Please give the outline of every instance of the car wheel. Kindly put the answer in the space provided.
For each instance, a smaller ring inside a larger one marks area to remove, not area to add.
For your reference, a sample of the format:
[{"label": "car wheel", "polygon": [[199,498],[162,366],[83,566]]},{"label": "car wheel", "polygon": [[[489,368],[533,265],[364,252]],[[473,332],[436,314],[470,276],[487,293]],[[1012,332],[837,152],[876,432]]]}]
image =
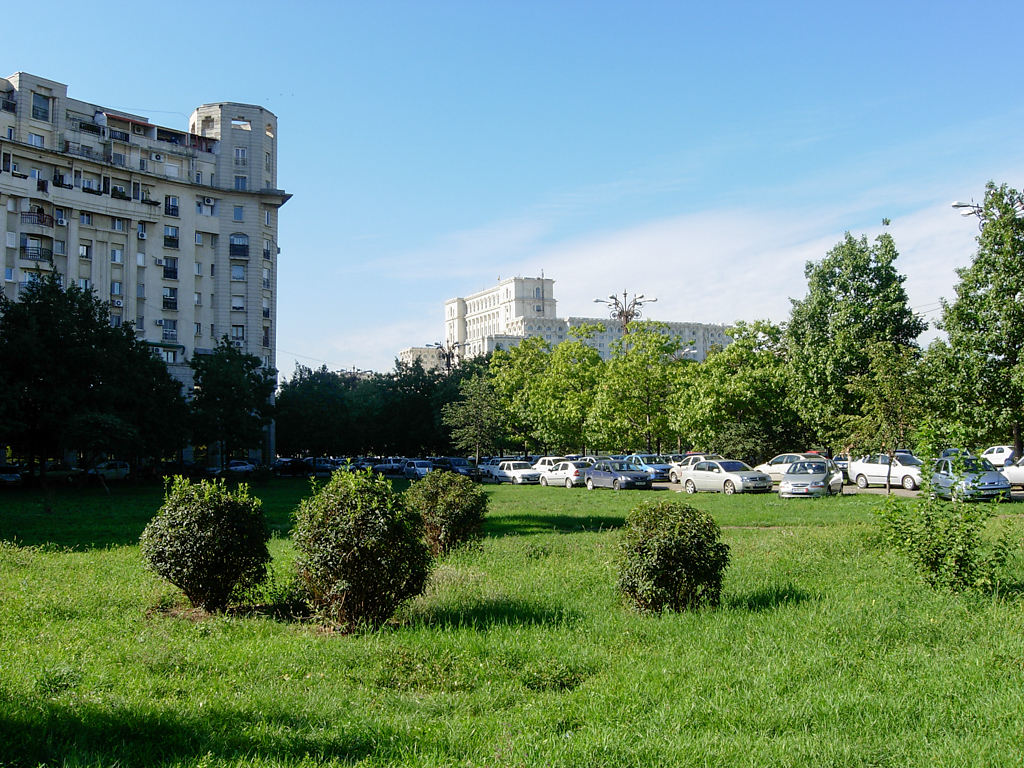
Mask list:
[{"label": "car wheel", "polygon": [[905,490],[912,491],[917,490],[917,484],[912,476],[907,475],[902,480],[902,486]]},{"label": "car wheel", "polygon": [[522,483],[522,479],[518,476],[514,476],[512,480],[513,485],[514,484],[520,484]]},{"label": "car wheel", "polygon": [[862,474],[857,476],[856,481],[857,486],[861,489],[866,489],[868,486],[868,482],[866,477]]},{"label": "car wheel", "polygon": [[727,480],[724,485],[723,492],[727,495],[731,495],[735,493],[735,487],[733,481]]},{"label": "car wheel", "polygon": [[567,489],[571,489],[575,486],[572,480],[567,478],[565,481],[565,486]]},{"label": "car wheel", "polygon": [[693,494],[697,491],[695,485],[692,480],[687,480],[684,487],[687,494]]},{"label": "car wheel", "polygon": [[547,480],[544,476],[540,480],[540,485],[546,487],[548,484]]},{"label": "car wheel", "polygon": [[593,480],[588,478],[586,481],[586,487],[588,491],[590,491],[594,490],[594,485]]},{"label": "car wheel", "polygon": [[679,484],[679,477],[675,472],[671,472],[670,475],[670,481],[675,484]]},{"label": "car wheel", "polygon": [[613,481],[612,488],[617,491],[620,490],[620,481],[616,479],[616,480]]}]

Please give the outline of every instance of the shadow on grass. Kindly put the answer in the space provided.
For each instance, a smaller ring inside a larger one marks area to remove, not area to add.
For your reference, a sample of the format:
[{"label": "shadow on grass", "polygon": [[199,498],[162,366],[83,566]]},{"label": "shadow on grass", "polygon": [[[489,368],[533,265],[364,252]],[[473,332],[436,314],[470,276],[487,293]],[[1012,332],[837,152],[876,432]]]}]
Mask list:
[{"label": "shadow on grass", "polygon": [[486,518],[484,528],[486,534],[495,536],[552,533],[597,532],[619,528],[626,522],[623,515],[605,515],[601,516],[587,515],[541,515],[525,514],[523,515],[499,515]]},{"label": "shadow on grass", "polygon": [[766,586],[752,591],[746,594],[735,595],[726,599],[726,606],[730,608],[756,612],[774,609],[783,605],[795,605],[814,598],[812,594],[798,588],[788,582],[787,584]]},{"label": "shadow on grass", "polygon": [[570,625],[576,623],[580,618],[577,614],[560,607],[552,607],[520,600],[499,598],[484,600],[469,604],[433,607],[418,612],[410,617],[411,624],[432,627],[486,629],[493,626]]},{"label": "shadow on grass", "polygon": [[291,714],[205,709],[189,714],[139,704],[139,708],[87,705],[78,700],[74,705],[38,699],[26,704],[4,697],[0,699],[0,743],[4,744],[0,764],[14,766],[57,765],[64,764],[137,766],[142,767],[179,765],[204,758],[227,762],[249,762],[255,755],[275,764],[296,762],[311,758],[317,763],[331,761],[355,763],[369,757],[386,758],[390,754],[396,758],[404,737],[379,723],[360,723],[346,730],[339,726],[325,728],[323,719]]}]

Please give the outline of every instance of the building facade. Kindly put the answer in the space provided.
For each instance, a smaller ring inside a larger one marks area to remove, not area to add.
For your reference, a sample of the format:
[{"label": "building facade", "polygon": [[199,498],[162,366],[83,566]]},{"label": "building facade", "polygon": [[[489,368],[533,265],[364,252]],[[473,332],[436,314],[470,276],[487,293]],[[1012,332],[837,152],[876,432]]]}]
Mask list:
[{"label": "building facade", "polygon": [[191,391],[190,357],[209,353],[222,337],[275,368],[276,312],[279,208],[291,197],[277,187],[277,118],[263,107],[230,102],[205,104],[193,110],[187,130],[158,126],[142,116],[69,98],[66,85],[23,72],[0,80],[0,214],[3,224],[3,292],[14,299],[22,286],[46,273],[56,272],[64,282],[92,290],[109,305],[111,325],[133,322],[137,333],[166,362],[171,372]]},{"label": "building facade", "polygon": [[[570,338],[569,329],[584,325],[602,324],[605,330],[594,335],[586,342],[600,353],[603,359],[610,358],[613,343],[624,335],[622,328],[611,318],[579,317],[557,318],[553,289],[554,279],[540,277],[532,278],[512,277],[501,281],[495,286],[462,298],[449,299],[445,304],[445,343],[456,349],[459,357],[465,359],[512,347],[529,337],[541,337],[554,345]],[[713,345],[724,346],[730,343],[726,325],[689,322],[666,322],[667,332],[681,339],[687,358],[703,362]]]}]

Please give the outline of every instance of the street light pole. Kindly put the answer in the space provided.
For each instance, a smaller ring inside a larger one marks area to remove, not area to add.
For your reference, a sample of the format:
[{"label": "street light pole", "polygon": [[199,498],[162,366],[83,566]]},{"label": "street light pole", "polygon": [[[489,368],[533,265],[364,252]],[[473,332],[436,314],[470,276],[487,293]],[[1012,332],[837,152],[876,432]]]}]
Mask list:
[{"label": "street light pole", "polygon": [[436,342],[425,345],[428,347],[438,349],[439,355],[444,362],[446,375],[450,374],[453,364],[456,360],[457,356],[457,350],[461,347],[467,346],[465,344]]},{"label": "street light pole", "polygon": [[606,299],[596,298],[593,302],[604,304],[609,307],[611,319],[618,321],[624,335],[629,333],[628,325],[634,320],[639,319],[642,314],[641,309],[644,304],[656,302],[656,298],[645,299],[643,294],[634,295],[632,299],[628,298],[627,292],[623,291],[621,299],[613,293]]}]

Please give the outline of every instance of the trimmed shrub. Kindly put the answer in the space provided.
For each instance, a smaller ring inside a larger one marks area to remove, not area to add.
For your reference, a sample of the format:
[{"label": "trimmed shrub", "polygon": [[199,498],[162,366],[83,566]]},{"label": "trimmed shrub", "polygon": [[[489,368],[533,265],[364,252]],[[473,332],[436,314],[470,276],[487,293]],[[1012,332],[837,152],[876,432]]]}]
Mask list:
[{"label": "trimmed shrub", "polygon": [[465,543],[481,537],[483,521],[488,507],[488,498],[485,492],[468,477],[454,472],[432,471],[422,479],[413,483],[404,495],[407,506],[420,514],[423,520],[426,539],[433,555],[440,556]]},{"label": "trimmed shrub", "polygon": [[419,515],[405,506],[402,496],[393,490],[390,481],[368,470],[363,472],[335,472],[324,486],[300,504],[295,514],[294,542],[299,553],[297,564],[299,576],[314,610],[345,629],[352,630],[362,626],[375,627],[389,619],[401,603],[423,591],[432,558],[423,537],[423,524]]},{"label": "trimmed shrub", "polygon": [[260,500],[250,496],[246,484],[233,491],[228,490],[225,480],[192,482],[179,475],[168,482],[162,506],[143,531],[140,541],[142,554],[150,570],[182,590],[193,606],[213,611],[223,610],[236,589],[253,587],[264,578],[270,557],[267,545],[270,535]]},{"label": "trimmed shrub", "polygon": [[646,501],[632,509],[626,518],[620,550],[618,588],[639,612],[658,613],[666,610],[677,611],[719,604],[724,573],[729,561],[729,547],[720,541],[721,530],[710,515],[681,502],[669,501],[650,502]]},{"label": "trimmed shrub", "polygon": [[874,509],[883,529],[886,543],[906,556],[930,585],[956,592],[972,589],[991,590],[998,586],[999,577],[1008,557],[1009,545],[1004,535],[987,547],[981,537],[987,522],[992,515],[991,506],[954,501],[949,503],[925,495],[909,502],[891,496]]}]

